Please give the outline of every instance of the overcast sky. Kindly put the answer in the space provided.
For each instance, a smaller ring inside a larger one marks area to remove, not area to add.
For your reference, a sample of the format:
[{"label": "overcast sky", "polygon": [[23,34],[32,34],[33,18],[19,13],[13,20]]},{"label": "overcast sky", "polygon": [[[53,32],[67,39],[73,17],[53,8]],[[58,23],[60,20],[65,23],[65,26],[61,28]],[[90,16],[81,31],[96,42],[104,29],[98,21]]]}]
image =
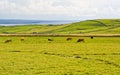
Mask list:
[{"label": "overcast sky", "polygon": [[100,18],[98,19],[105,18],[120,18],[120,0],[0,0],[0,19],[31,19],[48,20],[78,20],[91,19],[95,19]]}]

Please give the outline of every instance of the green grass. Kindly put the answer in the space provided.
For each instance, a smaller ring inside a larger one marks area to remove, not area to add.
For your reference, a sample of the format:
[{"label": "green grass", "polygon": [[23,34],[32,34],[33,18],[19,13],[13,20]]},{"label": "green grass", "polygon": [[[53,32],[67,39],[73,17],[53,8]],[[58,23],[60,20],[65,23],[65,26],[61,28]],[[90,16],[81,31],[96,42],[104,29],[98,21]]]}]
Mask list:
[{"label": "green grass", "polygon": [[12,33],[16,34],[14,33],[31,33],[35,32],[40,33],[48,33],[53,30],[55,30],[66,26],[68,25],[53,25],[55,26],[47,25],[25,25],[21,26],[0,26],[0,33],[6,33],[4,34]]},{"label": "green grass", "polygon": [[15,26],[0,26],[0,33],[6,33],[4,34],[12,33],[16,34],[17,33],[31,33],[46,34],[119,34],[120,32],[120,19],[97,19],[93,20],[88,20],[80,22],[73,23],[69,24],[59,25],[31,25]]},{"label": "green grass", "polygon": [[[120,38],[118,37],[94,37],[94,39],[90,39],[90,37],[73,37],[73,40],[69,41],[65,41],[67,37],[25,37],[25,41],[23,42],[20,41],[20,37],[0,37],[0,75],[119,75],[120,73],[120,57],[119,59],[120,53],[120,49],[119,44],[120,46]],[[78,38],[84,38],[85,40],[85,42],[76,43],[78,42],[76,42]],[[12,42],[8,43],[4,43],[5,40],[11,38],[12,40]],[[47,41],[48,38],[51,38],[55,41],[49,42]]]}]

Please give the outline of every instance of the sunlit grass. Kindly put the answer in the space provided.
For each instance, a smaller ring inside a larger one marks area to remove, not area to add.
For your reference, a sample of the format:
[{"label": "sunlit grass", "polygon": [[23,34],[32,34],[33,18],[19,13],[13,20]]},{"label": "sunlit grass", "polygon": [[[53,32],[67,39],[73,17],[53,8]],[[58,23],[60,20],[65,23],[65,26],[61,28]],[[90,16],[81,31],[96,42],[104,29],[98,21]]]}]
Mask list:
[{"label": "sunlit grass", "polygon": [[[0,40],[0,74],[3,75],[48,75],[119,75],[120,73],[120,66],[119,68],[120,62],[120,57],[119,59],[120,53],[120,48],[119,46],[120,42],[120,38],[118,37],[94,37],[94,39],[90,39],[90,37],[71,37],[74,39],[70,41],[66,41],[66,38],[68,37],[24,37],[25,41],[20,41],[20,38],[22,37],[1,37]],[[85,42],[80,42],[78,43],[76,42],[78,38],[84,38],[85,40]],[[12,39],[12,42],[8,43],[4,43],[5,40],[9,38]],[[54,40],[50,42],[46,39],[50,38]]]}]

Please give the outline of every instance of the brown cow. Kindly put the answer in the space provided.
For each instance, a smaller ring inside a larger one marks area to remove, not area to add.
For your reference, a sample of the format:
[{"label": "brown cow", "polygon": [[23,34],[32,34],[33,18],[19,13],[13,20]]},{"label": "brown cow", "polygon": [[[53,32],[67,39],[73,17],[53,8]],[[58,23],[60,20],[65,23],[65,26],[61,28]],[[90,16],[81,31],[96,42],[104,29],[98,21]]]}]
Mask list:
[{"label": "brown cow", "polygon": [[73,39],[72,38],[68,38],[65,40],[69,41]]},{"label": "brown cow", "polygon": [[8,43],[13,41],[11,39],[7,39],[7,41],[6,39],[4,43]]},{"label": "brown cow", "polygon": [[84,39],[78,39],[77,42],[85,42]]},{"label": "brown cow", "polygon": [[23,37],[20,39],[21,42],[25,40]]}]

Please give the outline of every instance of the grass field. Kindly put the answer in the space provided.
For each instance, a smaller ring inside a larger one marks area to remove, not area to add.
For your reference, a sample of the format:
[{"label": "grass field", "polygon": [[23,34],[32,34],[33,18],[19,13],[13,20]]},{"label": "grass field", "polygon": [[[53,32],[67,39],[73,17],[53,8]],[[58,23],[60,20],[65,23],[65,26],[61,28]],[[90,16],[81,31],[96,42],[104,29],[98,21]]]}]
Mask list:
[{"label": "grass field", "polygon": [[[73,40],[69,41],[66,41],[66,37],[25,37],[25,41],[21,42],[20,39],[20,37],[0,37],[0,75],[120,75],[120,37],[94,37],[94,39],[90,39],[90,37],[73,37]],[[80,42],[78,43],[76,42],[78,38],[84,38],[85,40],[85,42]],[[4,43],[5,40],[10,38],[11,40],[12,38],[12,42],[8,43]],[[47,39],[49,38],[52,38],[54,41],[49,42]]]},{"label": "grass field", "polygon": [[32,34],[120,34],[120,19],[97,19],[93,20],[87,20],[79,22],[69,24],[53,25],[29,25],[13,26],[0,26],[0,34],[29,34],[27,33]]}]

